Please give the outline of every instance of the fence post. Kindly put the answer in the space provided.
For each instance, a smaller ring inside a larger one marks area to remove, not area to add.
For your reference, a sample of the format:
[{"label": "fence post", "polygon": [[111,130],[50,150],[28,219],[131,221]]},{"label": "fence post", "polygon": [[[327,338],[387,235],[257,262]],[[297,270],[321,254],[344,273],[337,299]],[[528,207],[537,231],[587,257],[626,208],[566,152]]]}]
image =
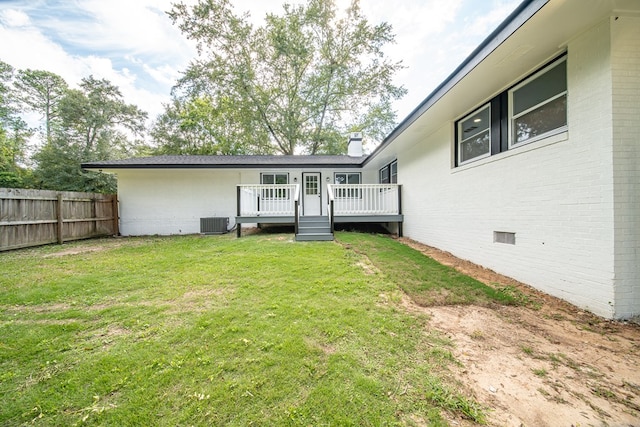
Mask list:
[{"label": "fence post", "polygon": [[113,227],[113,234],[116,236],[120,235],[119,230],[119,217],[118,202],[117,195],[113,195],[112,198],[112,205]]},{"label": "fence post", "polygon": [[97,215],[98,209],[97,207],[98,201],[96,197],[94,197],[92,201],[92,207],[91,205],[92,212],[91,212],[93,219],[94,217],[93,228],[93,232],[96,233],[98,229],[98,220]]},{"label": "fence post", "polygon": [[236,222],[237,234],[237,238],[241,238],[241,224],[237,219],[241,214],[241,190],[240,186],[237,186],[237,213]]},{"label": "fence post", "polygon": [[[402,215],[402,185],[398,185],[397,190],[398,188],[398,215]],[[399,222],[398,223],[398,237],[403,237],[403,222],[401,221]]]},{"label": "fence post", "polygon": [[57,240],[58,244],[63,244],[64,240],[63,231],[63,197],[61,193],[58,193],[57,196],[56,217],[57,221]]}]

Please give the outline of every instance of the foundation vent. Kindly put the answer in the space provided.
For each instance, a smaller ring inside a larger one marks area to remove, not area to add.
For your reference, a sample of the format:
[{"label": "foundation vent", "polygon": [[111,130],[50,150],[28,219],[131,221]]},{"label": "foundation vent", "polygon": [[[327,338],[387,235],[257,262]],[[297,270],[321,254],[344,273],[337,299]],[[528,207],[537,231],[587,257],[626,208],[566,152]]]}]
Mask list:
[{"label": "foundation vent", "polygon": [[515,233],[511,232],[508,232],[494,231],[494,243],[499,243],[515,245]]}]

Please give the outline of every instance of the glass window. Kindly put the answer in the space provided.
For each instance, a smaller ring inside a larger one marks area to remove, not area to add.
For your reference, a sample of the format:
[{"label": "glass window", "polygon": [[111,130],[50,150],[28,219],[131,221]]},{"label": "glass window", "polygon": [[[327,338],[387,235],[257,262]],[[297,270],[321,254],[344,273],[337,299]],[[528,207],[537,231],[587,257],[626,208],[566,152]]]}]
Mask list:
[{"label": "glass window", "polygon": [[[335,184],[341,185],[348,184],[356,184],[356,185],[361,183],[361,174],[359,173],[347,172],[349,173],[334,173],[334,180]],[[359,189],[355,188],[346,189],[340,188],[336,188],[335,195],[338,198],[349,198],[360,197],[360,193]]]},{"label": "glass window", "polygon": [[261,184],[289,184],[289,178],[288,173],[261,173]]},{"label": "glass window", "polygon": [[380,169],[379,174],[379,184],[397,183],[397,161],[394,161]]},{"label": "glass window", "polygon": [[380,170],[380,174],[379,181],[381,184],[385,184],[390,182],[390,173],[389,164],[381,169]]},{"label": "glass window", "polygon": [[360,180],[361,174],[359,173],[335,173],[334,176],[334,180],[335,184],[360,184]]},{"label": "glass window", "polygon": [[466,162],[490,155],[491,125],[490,119],[491,117],[491,111],[490,104],[487,104],[470,114],[458,122],[458,163],[462,164]]},{"label": "glass window", "polygon": [[393,183],[397,183],[397,161],[395,161],[390,164],[390,182]]},{"label": "glass window", "polygon": [[567,127],[567,88],[566,61],[564,58],[557,62],[537,73],[510,91],[511,109],[511,145],[527,142],[538,139],[555,131],[562,130]]},{"label": "glass window", "polygon": [[305,194],[308,195],[318,195],[319,193],[319,176],[317,175],[306,175],[305,178]]},{"label": "glass window", "polygon": [[[567,130],[567,80],[566,55],[563,55],[551,63],[541,68],[509,89],[498,94],[487,103],[456,122],[455,157],[455,166],[457,166],[514,148]],[[381,169],[381,182],[393,182],[393,172],[389,176],[389,181],[383,181],[386,177]]]},{"label": "glass window", "polygon": [[[266,185],[284,185],[289,183],[289,177],[288,173],[261,173],[261,184]],[[267,188],[262,190],[262,197],[265,199],[289,199],[289,188]]]}]

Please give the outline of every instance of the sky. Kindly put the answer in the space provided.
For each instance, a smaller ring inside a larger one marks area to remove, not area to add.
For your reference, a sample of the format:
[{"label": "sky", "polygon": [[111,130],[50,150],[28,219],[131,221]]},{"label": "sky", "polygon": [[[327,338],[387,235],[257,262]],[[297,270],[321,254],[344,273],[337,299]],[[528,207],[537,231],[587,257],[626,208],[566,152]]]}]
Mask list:
[{"label": "sky", "polygon": [[[77,86],[83,77],[105,78],[119,87],[126,102],[136,105],[148,113],[151,121],[164,111],[163,104],[169,102],[171,88],[196,54],[195,45],[184,37],[166,14],[177,0],[0,0],[0,59],[18,69],[34,69],[51,71],[63,77],[71,87]],[[388,46],[385,51],[390,60],[401,61],[406,68],[396,74],[396,83],[405,87],[409,93],[394,104],[399,123],[415,108],[516,8],[521,0],[360,0],[361,10],[372,25],[388,21],[396,35],[396,44]],[[280,13],[284,2],[300,4],[301,0],[230,0],[238,12],[249,12],[254,25],[260,25],[267,12]],[[339,8],[346,8],[351,0],[335,0]],[[181,0],[189,5],[198,0]]]}]

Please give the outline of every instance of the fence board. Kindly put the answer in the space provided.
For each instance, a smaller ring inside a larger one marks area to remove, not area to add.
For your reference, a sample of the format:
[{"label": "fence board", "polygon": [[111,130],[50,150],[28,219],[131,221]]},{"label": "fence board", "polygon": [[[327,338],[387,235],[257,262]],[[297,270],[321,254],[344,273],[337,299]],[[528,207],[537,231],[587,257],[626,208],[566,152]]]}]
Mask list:
[{"label": "fence board", "polygon": [[117,199],[115,195],[74,192],[60,192],[44,190],[14,189],[0,188],[0,251],[94,237],[118,234],[118,226]]}]

